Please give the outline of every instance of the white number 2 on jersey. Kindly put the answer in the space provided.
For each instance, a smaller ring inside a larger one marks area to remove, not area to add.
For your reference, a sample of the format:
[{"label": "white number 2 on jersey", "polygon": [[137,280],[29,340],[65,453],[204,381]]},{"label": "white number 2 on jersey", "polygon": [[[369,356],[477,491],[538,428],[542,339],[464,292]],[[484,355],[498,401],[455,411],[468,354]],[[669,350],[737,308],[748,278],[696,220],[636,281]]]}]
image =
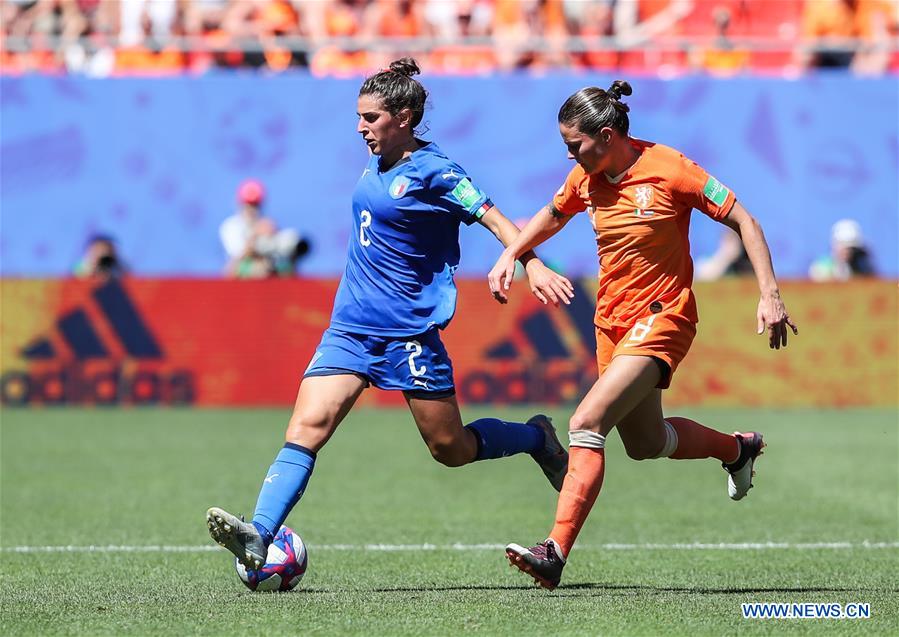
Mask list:
[{"label": "white number 2 on jersey", "polygon": [[360,213],[360,221],[359,238],[360,244],[364,247],[371,245],[371,240],[365,235],[365,228],[371,226],[372,222],[372,218],[371,213],[367,210],[362,210]]},{"label": "white number 2 on jersey", "polygon": [[411,352],[408,358],[408,362],[411,373],[415,377],[422,377],[427,371],[427,366],[416,367],[415,358],[420,355],[423,351],[421,344],[417,341],[408,341],[405,345],[405,349],[407,352]]}]

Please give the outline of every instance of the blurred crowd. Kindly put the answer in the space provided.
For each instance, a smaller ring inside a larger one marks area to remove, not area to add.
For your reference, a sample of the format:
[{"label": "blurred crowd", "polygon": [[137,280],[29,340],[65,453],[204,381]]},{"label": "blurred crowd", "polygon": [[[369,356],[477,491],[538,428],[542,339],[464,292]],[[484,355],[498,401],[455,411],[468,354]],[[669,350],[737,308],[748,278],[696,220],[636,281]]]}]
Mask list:
[{"label": "blurred crowd", "polygon": [[791,73],[818,66],[851,68],[860,73],[873,74],[899,70],[897,47],[899,0],[0,0],[0,67],[4,73],[45,72],[78,72],[96,76],[201,72],[216,68],[250,67],[276,72],[299,66],[321,76],[360,75],[381,67],[401,54],[413,54],[430,73],[476,74],[521,69],[562,68],[676,73],[697,70],[726,75],[747,72]]},{"label": "blurred crowd", "polygon": [[[301,261],[310,254],[311,246],[310,241],[294,228],[279,227],[276,221],[264,211],[267,197],[264,183],[256,179],[246,179],[239,186],[236,193],[237,209],[220,224],[219,236],[226,261],[222,272],[227,278],[248,279],[259,279],[294,276]],[[102,281],[127,275],[131,271],[119,251],[115,237],[106,233],[91,233],[85,244],[83,252],[72,270],[72,275],[78,278]]]}]

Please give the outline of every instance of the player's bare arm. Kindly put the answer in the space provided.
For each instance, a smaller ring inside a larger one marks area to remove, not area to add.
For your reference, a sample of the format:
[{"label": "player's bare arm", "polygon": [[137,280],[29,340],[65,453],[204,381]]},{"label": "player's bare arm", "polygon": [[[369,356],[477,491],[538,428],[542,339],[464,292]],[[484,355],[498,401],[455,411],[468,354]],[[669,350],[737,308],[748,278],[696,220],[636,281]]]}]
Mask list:
[{"label": "player's bare arm", "polygon": [[[526,269],[532,292],[543,304],[553,303],[557,307],[560,302],[568,304],[573,296],[573,286],[568,279],[545,266],[532,250],[527,250],[518,259]],[[515,224],[501,213],[499,209],[494,206],[487,211],[479,220],[482,225],[490,230],[505,247],[511,245],[521,232]],[[494,293],[494,298],[501,303],[506,303],[507,299]]]},{"label": "player's bare arm", "polygon": [[510,289],[511,283],[513,278],[516,259],[524,253],[535,248],[557,233],[567,224],[571,217],[559,213],[552,204],[548,204],[535,214],[513,242],[507,246],[488,275],[488,283],[491,291],[501,304],[507,301],[506,291]]},{"label": "player's bare arm", "polygon": [[759,286],[761,295],[757,312],[757,326],[758,334],[762,334],[767,327],[769,338],[769,346],[774,349],[787,346],[788,326],[796,336],[799,330],[789,316],[780,294],[773,267],[770,251],[760,224],[739,202],[735,202],[730,212],[721,222],[739,234],[753,267]]}]

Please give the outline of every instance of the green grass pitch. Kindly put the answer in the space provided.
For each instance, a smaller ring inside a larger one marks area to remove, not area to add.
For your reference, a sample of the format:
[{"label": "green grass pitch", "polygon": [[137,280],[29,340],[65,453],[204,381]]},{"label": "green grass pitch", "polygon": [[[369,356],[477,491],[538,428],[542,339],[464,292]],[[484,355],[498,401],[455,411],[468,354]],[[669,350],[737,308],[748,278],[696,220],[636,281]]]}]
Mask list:
[{"label": "green grass pitch", "polygon": [[[769,445],[757,468],[756,488],[739,504],[727,499],[724,473],[715,461],[630,461],[614,435],[608,448],[605,487],[573,553],[561,587],[552,593],[536,588],[523,574],[509,569],[499,545],[511,541],[528,544],[543,538],[551,526],[556,497],[529,456],[520,456],[451,470],[432,461],[405,410],[360,410],[352,413],[321,455],[304,498],[287,521],[309,544],[310,566],[300,590],[285,594],[252,594],[239,583],[227,552],[213,547],[205,529],[204,510],[214,504],[251,515],[258,486],[281,443],[286,410],[3,410],[0,526],[2,549],[2,635],[336,635],[527,635],[895,634],[899,631],[897,413],[889,410],[815,411],[679,410],[723,430],[762,430]],[[870,602],[869,620],[745,620],[740,615],[741,602]],[[689,549],[671,544],[780,543],[781,548]],[[23,552],[19,547],[120,546],[105,552]],[[125,551],[125,547],[182,546],[184,551]],[[554,407],[549,411],[564,430],[569,411]],[[509,418],[526,418],[532,411],[504,409],[495,412]],[[392,552],[365,546],[376,544],[411,545]],[[846,546],[816,549],[798,545],[841,542]],[[488,415],[486,410],[465,409],[466,418]],[[892,548],[864,547],[865,542],[890,543]]]}]

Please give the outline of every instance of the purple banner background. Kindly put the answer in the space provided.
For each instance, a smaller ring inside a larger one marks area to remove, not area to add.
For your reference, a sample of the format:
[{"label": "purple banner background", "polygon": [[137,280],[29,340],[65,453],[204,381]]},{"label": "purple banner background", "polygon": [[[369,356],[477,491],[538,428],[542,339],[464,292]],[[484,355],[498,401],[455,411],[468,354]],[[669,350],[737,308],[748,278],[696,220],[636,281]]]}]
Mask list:
[{"label": "purple banner background", "polygon": [[[367,156],[355,129],[355,102],[359,80],[317,80],[304,75],[263,76],[232,74],[197,78],[96,80],[37,76],[0,79],[0,222],[0,272],[6,276],[69,274],[90,233],[112,233],[136,275],[216,275],[225,259],[218,238],[218,224],[234,210],[234,189],[244,177],[260,177],[268,186],[267,212],[281,224],[295,227],[312,237],[316,249],[302,269],[308,275],[340,275],[350,228],[349,199]],[[729,186],[763,224],[782,276],[805,276],[811,260],[828,252],[830,225],[841,217],[859,219],[882,273],[899,276],[897,190],[899,167],[899,87],[894,78],[864,80],[838,74],[797,80],[684,78],[676,80],[634,79],[630,103],[633,135],[677,147]],[[585,85],[607,86],[613,77],[581,76],[464,78],[424,77],[433,105],[424,117],[430,129],[424,136],[437,142],[512,219],[526,218],[548,201],[570,168],[555,122],[558,107],[569,94]],[[581,217],[540,252],[572,275],[596,272],[595,248],[588,222]],[[463,230],[462,274],[479,275],[489,270],[500,249],[488,231],[474,227]],[[694,257],[712,253],[722,230],[698,213],[691,227]]]}]

